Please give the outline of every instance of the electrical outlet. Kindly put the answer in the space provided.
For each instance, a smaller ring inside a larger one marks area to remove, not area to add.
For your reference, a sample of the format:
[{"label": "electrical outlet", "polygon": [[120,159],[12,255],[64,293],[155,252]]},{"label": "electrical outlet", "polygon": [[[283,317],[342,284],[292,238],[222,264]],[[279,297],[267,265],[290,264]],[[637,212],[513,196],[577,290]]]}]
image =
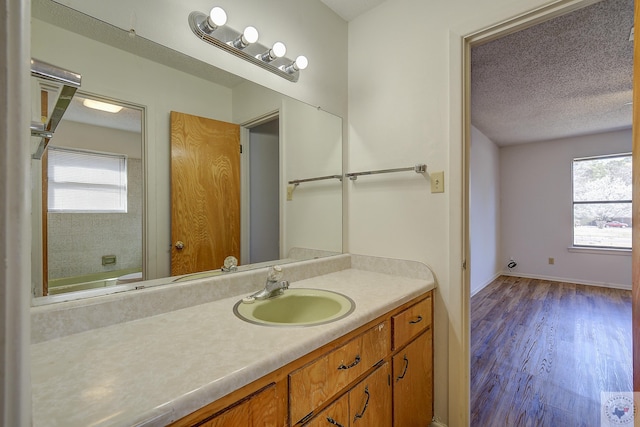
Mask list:
[{"label": "electrical outlet", "polygon": [[549,257],[548,260],[548,264],[553,265],[555,264],[555,259],[553,257]]},{"label": "electrical outlet", "polygon": [[429,174],[430,178],[431,186],[431,193],[443,193],[444,191],[444,171],[439,171],[437,172],[433,172]]}]

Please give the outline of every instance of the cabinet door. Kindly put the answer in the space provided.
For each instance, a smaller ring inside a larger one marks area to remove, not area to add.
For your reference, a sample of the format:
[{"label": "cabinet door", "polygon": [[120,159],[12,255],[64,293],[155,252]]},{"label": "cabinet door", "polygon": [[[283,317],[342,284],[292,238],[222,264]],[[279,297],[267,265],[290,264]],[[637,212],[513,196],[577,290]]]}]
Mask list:
[{"label": "cabinet door", "polygon": [[433,414],[433,380],[432,357],[432,332],[430,328],[393,357],[393,375],[394,399],[393,403],[394,413],[394,427],[425,427],[430,425]]},{"label": "cabinet door", "polygon": [[345,344],[305,366],[289,374],[290,410],[291,423],[295,424],[309,415],[318,407],[334,398],[338,394],[347,386],[352,383],[387,355],[390,349],[390,330],[388,321],[385,321]]},{"label": "cabinet door", "polygon": [[232,427],[245,426],[249,427],[266,426],[278,426],[284,424],[279,420],[278,407],[279,400],[277,397],[277,389],[275,384],[272,384],[227,409],[203,423],[198,425],[204,427]]},{"label": "cabinet door", "polygon": [[381,427],[391,427],[392,408],[391,399],[390,370],[389,363],[385,362],[371,374],[350,390],[349,395],[350,417],[350,426],[355,427],[368,427],[372,426]]},{"label": "cabinet door", "polygon": [[308,423],[303,425],[305,427],[349,427],[349,396],[347,394],[337,400],[315,417]]}]

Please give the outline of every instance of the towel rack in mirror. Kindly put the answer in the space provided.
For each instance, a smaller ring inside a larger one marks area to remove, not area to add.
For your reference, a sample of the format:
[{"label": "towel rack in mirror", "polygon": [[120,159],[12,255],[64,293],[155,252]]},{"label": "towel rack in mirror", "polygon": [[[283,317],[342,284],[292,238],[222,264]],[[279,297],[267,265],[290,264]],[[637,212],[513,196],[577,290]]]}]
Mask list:
[{"label": "towel rack in mirror", "polygon": [[60,92],[53,110],[47,123],[32,122],[30,127],[32,136],[43,138],[32,157],[40,160],[47,146],[71,101],[76,91],[81,86],[81,75],[32,58],[31,61],[31,76],[35,77],[39,79],[53,82],[61,85]]}]

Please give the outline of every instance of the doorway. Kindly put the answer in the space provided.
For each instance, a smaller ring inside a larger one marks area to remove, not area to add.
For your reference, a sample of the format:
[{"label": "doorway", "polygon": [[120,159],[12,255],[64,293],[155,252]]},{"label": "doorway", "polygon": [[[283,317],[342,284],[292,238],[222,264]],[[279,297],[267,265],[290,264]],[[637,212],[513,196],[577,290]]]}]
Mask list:
[{"label": "doorway", "polygon": [[241,200],[242,206],[241,213],[242,217],[241,238],[241,264],[252,264],[276,260],[281,258],[281,226],[282,220],[280,187],[282,142],[280,136],[280,127],[279,112],[275,111],[241,124],[241,141],[242,145],[241,166]]},{"label": "doorway", "polygon": [[258,125],[249,129],[249,179],[249,242],[249,251],[247,263],[257,263],[275,260],[280,258],[280,225],[279,180],[279,119],[276,117],[267,122]]},{"label": "doorway", "polygon": [[[469,188],[471,184],[470,171],[472,161],[471,146],[471,136],[472,132],[470,112],[471,98],[471,86],[470,82],[471,72],[471,48],[495,40],[513,33],[550,20],[598,2],[588,0],[576,2],[560,2],[500,24],[496,25],[464,38],[464,49],[463,68],[465,77],[464,98],[465,123],[464,138],[465,177],[464,204],[465,208],[464,217],[464,241],[465,255],[470,267],[464,273],[464,287],[463,300],[465,308],[464,319],[465,331],[470,332],[469,313],[472,279],[472,246],[470,238],[470,199]],[[509,260],[499,258],[499,266],[505,266]],[[634,157],[638,156],[635,149]]]}]

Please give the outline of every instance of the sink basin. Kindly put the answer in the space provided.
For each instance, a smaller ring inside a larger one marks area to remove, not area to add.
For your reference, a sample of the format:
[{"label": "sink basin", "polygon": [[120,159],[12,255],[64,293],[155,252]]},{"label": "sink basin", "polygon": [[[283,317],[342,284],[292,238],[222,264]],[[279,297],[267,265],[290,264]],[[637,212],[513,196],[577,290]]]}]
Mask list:
[{"label": "sink basin", "polygon": [[355,308],[355,303],[351,298],[336,292],[318,289],[308,289],[298,288],[286,290],[283,295],[268,300],[256,300],[252,303],[248,303],[241,300],[236,303],[233,309],[236,316],[245,321],[256,324],[267,326],[313,326],[332,322],[343,318],[352,313]]}]

